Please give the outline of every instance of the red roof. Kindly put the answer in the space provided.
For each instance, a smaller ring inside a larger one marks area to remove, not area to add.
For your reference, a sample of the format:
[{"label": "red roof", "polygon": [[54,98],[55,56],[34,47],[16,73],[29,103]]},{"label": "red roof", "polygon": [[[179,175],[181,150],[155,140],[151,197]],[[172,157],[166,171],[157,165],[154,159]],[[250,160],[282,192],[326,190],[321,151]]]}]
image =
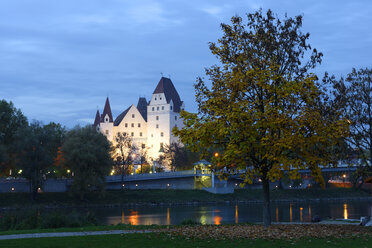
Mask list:
[{"label": "red roof", "polygon": [[109,98],[107,97],[105,105],[103,112],[101,116],[101,122],[104,122],[104,119],[107,114],[109,117],[109,122],[113,122],[113,119],[110,105],[109,100]]},{"label": "red roof", "polygon": [[162,77],[159,82],[156,88],[153,93],[153,94],[164,93],[166,99],[168,104],[172,99],[174,106],[174,112],[180,112],[180,108],[182,104],[182,102],[180,99],[179,95],[172,82],[169,78]]}]

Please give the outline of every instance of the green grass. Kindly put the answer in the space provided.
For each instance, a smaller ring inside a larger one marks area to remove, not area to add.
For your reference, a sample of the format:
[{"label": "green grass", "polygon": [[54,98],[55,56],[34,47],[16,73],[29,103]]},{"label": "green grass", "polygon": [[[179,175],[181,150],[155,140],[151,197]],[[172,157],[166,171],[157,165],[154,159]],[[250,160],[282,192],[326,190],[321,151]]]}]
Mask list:
[{"label": "green grass", "polygon": [[[52,206],[50,207],[73,206],[100,205],[118,204],[155,203],[153,204],[164,203],[176,203],[197,202],[201,203],[212,202],[237,201],[258,200],[262,200],[262,190],[258,189],[237,189],[234,194],[215,195],[202,190],[136,190],[114,191],[107,191],[104,197],[98,198],[95,192],[88,194],[86,201],[82,202],[75,198],[69,193],[40,193],[36,202],[31,202],[29,194],[25,193],[0,193],[0,207],[18,207],[23,208],[26,206]],[[344,188],[331,188],[327,189],[311,189],[271,190],[271,199],[275,200],[286,199],[308,199],[348,197],[367,197],[372,195],[367,191]]]},{"label": "green grass", "polygon": [[295,247],[310,248],[314,247],[321,248],[325,247],[330,248],[334,247],[341,248],[353,248],[351,247],[363,248],[372,247],[372,237],[364,238],[324,239],[319,239],[309,238],[296,241],[284,240],[234,240],[223,240],[219,241],[213,240],[189,240],[182,238],[171,238],[163,234],[126,234],[124,235],[112,235],[92,236],[70,237],[48,238],[27,239],[9,240],[0,241],[0,247],[15,248],[26,248],[37,247],[42,248],[51,247],[60,248],[64,247],[75,248],[85,247],[94,248],[103,247],[107,248],[136,247],[175,247],[179,248],[188,247],[211,247],[215,248],[222,247],[283,247]]}]

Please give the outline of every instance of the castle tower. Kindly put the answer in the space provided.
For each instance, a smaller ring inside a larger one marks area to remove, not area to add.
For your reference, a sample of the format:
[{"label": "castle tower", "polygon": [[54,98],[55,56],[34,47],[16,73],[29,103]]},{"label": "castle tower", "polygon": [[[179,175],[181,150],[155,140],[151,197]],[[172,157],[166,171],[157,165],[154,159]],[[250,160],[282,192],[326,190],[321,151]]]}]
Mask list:
[{"label": "castle tower", "polygon": [[113,119],[110,105],[109,100],[109,99],[107,96],[104,109],[100,119],[100,130],[107,138],[111,143],[113,140]]},{"label": "castle tower", "polygon": [[152,97],[147,107],[147,137],[149,152],[149,156],[154,160],[158,158],[161,153],[162,149],[166,144],[168,145],[173,142],[177,142],[179,139],[172,134],[172,129],[176,126],[182,129],[183,122],[181,121],[179,112],[184,108],[184,105],[179,96],[179,95],[172,82],[169,78],[162,77],[159,82],[152,95]]},{"label": "castle tower", "polygon": [[97,110],[95,120],[93,125],[94,129],[95,127],[98,132],[99,129],[100,121],[100,117],[99,110]]}]

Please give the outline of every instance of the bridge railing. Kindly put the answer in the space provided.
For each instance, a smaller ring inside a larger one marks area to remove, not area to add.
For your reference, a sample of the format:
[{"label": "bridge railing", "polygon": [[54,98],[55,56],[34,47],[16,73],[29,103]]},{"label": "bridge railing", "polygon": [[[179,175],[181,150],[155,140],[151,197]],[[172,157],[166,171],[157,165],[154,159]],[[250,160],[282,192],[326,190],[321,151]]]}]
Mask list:
[{"label": "bridge railing", "polygon": [[[180,177],[189,176],[193,176],[195,171],[191,170],[186,170],[188,171],[180,171],[168,172],[148,173],[129,175],[124,175],[123,177],[125,181],[132,180],[141,180],[152,179],[169,178]],[[106,178],[106,182],[121,181],[122,177],[122,175],[116,175],[114,176],[107,176]]]}]

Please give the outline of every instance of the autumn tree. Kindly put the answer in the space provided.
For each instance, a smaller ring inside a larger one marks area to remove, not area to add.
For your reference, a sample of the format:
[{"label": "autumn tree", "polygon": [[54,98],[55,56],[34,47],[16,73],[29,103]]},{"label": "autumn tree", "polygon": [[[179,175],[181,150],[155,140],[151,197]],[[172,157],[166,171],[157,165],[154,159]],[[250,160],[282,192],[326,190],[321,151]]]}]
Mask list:
[{"label": "autumn tree", "polygon": [[265,226],[271,225],[269,181],[279,180],[287,170],[289,176],[294,179],[299,177],[298,169],[310,168],[315,179],[322,180],[319,164],[327,166],[334,162],[326,153],[325,147],[334,145],[340,136],[345,134],[348,125],[345,121],[324,118],[322,114],[323,110],[319,108],[320,103],[327,101],[322,85],[317,81],[317,77],[308,71],[321,62],[322,54],[308,44],[309,33],[301,33],[302,16],[280,20],[270,10],[264,13],[260,10],[252,14],[248,14],[246,23],[240,16],[234,16],[231,20],[231,24],[220,24],[224,35],[215,43],[210,43],[209,47],[220,63],[205,70],[210,82],[206,82],[203,78],[198,78],[195,88],[198,107],[198,114],[183,111],[181,115],[184,120],[184,128],[174,130],[174,134],[179,136],[182,142],[196,151],[209,148],[223,149],[223,153],[218,156],[218,164],[227,166],[232,165],[240,169],[245,169],[244,182],[249,183],[258,178],[262,180],[264,201],[263,208],[263,221]]},{"label": "autumn tree", "polygon": [[111,144],[103,134],[96,131],[92,126],[87,126],[85,127],[77,127],[67,133],[65,141],[62,147],[63,156],[66,164],[74,174],[72,186],[72,191],[80,197],[80,200],[85,200],[86,193],[91,191],[104,192],[105,178],[109,173],[112,164],[112,160],[111,156],[112,148]]},{"label": "autumn tree", "polygon": [[333,85],[334,104],[335,108],[340,110],[344,118],[347,119],[350,124],[350,135],[345,139],[348,145],[344,151],[348,150],[352,150],[356,152],[361,161],[358,167],[356,180],[359,178],[363,180],[367,177],[372,175],[372,69],[365,68],[360,70],[352,69],[352,72],[348,74],[346,78],[341,78],[337,80],[334,76],[325,76],[324,81]]}]

